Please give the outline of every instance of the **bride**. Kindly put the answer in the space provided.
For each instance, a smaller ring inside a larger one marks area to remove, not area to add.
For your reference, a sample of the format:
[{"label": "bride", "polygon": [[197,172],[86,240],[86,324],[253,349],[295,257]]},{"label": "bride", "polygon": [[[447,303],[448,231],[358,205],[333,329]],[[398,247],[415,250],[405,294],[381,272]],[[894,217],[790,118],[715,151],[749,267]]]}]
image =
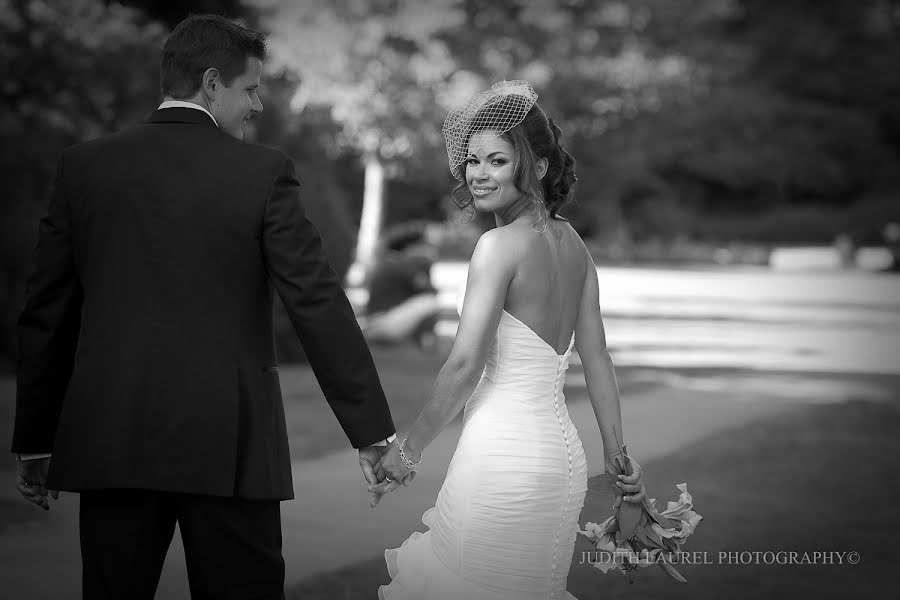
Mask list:
[{"label": "bride", "polygon": [[[391,583],[378,589],[381,600],[406,599],[542,599],[571,598],[565,588],[587,484],[587,466],[580,439],[568,413],[562,389],[573,346],[580,354],[590,399],[600,427],[608,471],[623,439],[619,397],[613,366],[606,348],[596,270],[583,241],[558,211],[570,198],[575,178],[573,158],[559,144],[560,130],[536,103],[537,95],[526,81],[504,81],[475,96],[466,106],[450,114],[443,127],[452,174],[460,181],[453,194],[460,207],[493,213],[498,227],[482,234],[471,259],[455,344],[434,385],[433,394],[401,444],[392,446],[378,465],[379,484],[370,487],[375,505],[383,494],[411,481],[424,449],[465,405],[463,430],[436,503],[422,518],[430,531],[414,534],[398,548],[385,551]],[[635,464],[634,474],[619,481],[625,502],[641,502],[644,496],[640,467]]]}]

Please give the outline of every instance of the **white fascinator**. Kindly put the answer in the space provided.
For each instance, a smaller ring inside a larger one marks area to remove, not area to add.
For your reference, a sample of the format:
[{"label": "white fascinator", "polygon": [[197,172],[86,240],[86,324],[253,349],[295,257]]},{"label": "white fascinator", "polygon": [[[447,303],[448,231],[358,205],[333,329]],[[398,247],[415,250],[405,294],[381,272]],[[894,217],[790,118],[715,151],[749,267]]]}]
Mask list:
[{"label": "white fascinator", "polygon": [[[521,122],[534,105],[538,97],[530,83],[523,80],[505,80],[496,83],[489,89],[478,93],[462,108],[450,112],[445,121],[442,130],[446,143],[450,171],[456,179],[463,180],[464,176],[460,167],[471,153],[477,151],[478,147],[469,147],[469,140],[475,132],[492,131],[498,136],[507,132]],[[481,146],[491,138],[480,137]]]}]

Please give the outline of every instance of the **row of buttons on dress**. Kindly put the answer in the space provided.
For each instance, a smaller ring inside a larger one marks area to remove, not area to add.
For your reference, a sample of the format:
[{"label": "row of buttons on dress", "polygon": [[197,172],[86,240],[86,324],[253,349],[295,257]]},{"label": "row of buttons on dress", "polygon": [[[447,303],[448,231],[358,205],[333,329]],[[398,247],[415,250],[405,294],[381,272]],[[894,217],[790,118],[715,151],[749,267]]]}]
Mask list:
[{"label": "row of buttons on dress", "polygon": [[[564,521],[568,509],[573,481],[572,457],[570,444],[565,432],[565,426],[562,421],[560,413],[559,401],[560,391],[560,369],[565,369],[565,361],[561,360],[558,366],[557,371],[556,381],[554,385],[554,406],[556,414],[566,445],[568,460],[568,470],[569,474],[568,481],[568,488],[566,502],[561,520],[559,525],[554,543],[554,548],[552,568],[555,571],[558,565],[556,555],[558,544],[558,540]],[[556,591],[554,591],[551,597],[556,596]]]}]

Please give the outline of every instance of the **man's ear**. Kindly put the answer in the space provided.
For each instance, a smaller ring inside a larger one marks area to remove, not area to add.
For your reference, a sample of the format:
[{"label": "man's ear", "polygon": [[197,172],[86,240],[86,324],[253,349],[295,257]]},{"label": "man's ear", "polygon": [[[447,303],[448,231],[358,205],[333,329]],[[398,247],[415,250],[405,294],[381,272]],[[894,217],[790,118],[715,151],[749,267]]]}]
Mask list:
[{"label": "man's ear", "polygon": [[209,100],[213,100],[216,96],[222,84],[222,83],[218,69],[214,68],[207,68],[203,75],[201,86],[201,91]]},{"label": "man's ear", "polygon": [[539,180],[542,180],[546,174],[548,169],[549,163],[548,159],[544,157],[537,160],[536,165],[536,174]]}]

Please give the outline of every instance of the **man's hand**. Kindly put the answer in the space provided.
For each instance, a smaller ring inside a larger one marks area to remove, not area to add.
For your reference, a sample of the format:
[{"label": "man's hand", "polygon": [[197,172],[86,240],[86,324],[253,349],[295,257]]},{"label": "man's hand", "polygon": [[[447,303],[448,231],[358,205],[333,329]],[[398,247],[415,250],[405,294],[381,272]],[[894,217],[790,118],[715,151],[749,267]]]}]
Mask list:
[{"label": "man's hand", "polygon": [[385,494],[394,490],[401,485],[408,485],[414,478],[415,472],[407,473],[405,477],[394,480],[389,480],[388,472],[384,468],[384,459],[400,452],[396,439],[385,446],[368,446],[359,450],[361,468],[368,484],[368,488],[373,497],[370,502],[370,506],[374,508]]},{"label": "man's hand", "polygon": [[382,456],[390,446],[390,444],[383,446],[366,446],[359,449],[359,463],[363,473],[364,477],[369,485],[374,485],[379,482],[374,468]]},{"label": "man's hand", "polygon": [[44,458],[24,460],[16,459],[16,486],[20,493],[27,499],[45,510],[49,510],[49,503],[48,494],[54,499],[58,499],[58,491],[46,489],[46,478],[51,458]]},{"label": "man's hand", "polygon": [[[359,449],[359,458],[360,466],[369,488],[379,484],[384,479],[379,479],[376,470],[378,464],[383,455],[390,449],[398,444],[395,440],[383,446],[367,446]],[[381,494],[376,494],[370,503],[370,506],[375,507],[380,499]]]},{"label": "man's hand", "polygon": [[399,457],[400,448],[399,444],[393,444],[386,451],[375,468],[376,476],[379,480],[378,484],[369,486],[369,491],[374,495],[370,506],[375,507],[384,495],[394,491],[401,486],[406,486],[413,481],[416,472],[408,469]]}]

